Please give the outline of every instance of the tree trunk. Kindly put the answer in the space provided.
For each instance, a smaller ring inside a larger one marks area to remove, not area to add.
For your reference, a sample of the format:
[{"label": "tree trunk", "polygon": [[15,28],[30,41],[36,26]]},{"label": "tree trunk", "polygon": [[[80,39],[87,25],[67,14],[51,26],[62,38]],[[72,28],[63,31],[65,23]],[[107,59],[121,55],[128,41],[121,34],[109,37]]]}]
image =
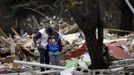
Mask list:
[{"label": "tree trunk", "polygon": [[[76,22],[83,32],[84,33],[87,46],[89,54],[91,58],[92,62],[91,66],[88,67],[91,69],[102,69],[106,68],[103,58],[103,25],[101,21],[100,22],[100,18],[99,5],[97,0],[86,0],[86,2],[83,2],[79,7],[78,6],[76,10],[76,8],[71,10],[70,12],[73,17],[75,21]],[[98,34],[96,38],[96,35],[96,29],[98,29]]]}]

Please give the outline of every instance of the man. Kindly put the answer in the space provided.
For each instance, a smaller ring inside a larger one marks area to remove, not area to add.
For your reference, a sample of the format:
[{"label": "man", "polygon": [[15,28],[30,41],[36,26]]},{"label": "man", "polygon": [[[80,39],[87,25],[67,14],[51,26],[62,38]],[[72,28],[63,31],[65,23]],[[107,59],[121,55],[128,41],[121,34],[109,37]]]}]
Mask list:
[{"label": "man", "polygon": [[[48,43],[47,44],[48,37],[47,30],[49,29],[45,28],[42,28],[44,29],[39,30],[39,32],[37,32],[37,33],[33,38],[33,40],[36,47],[37,45],[40,55],[40,63],[42,64],[46,63],[44,64],[49,64],[50,59],[49,61],[49,55],[48,51],[46,47]],[[45,71],[45,70],[42,66],[41,69],[41,71]],[[46,68],[46,70],[50,70],[47,68]]]}]

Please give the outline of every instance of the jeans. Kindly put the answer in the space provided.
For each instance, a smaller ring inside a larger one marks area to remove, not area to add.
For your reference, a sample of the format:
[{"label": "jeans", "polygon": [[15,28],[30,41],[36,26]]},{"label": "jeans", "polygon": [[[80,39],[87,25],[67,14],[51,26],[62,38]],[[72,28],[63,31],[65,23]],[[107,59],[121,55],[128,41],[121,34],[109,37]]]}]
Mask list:
[{"label": "jeans", "polygon": [[52,65],[60,65],[60,52],[58,51],[56,52],[49,52],[50,61]]},{"label": "jeans", "polygon": [[[49,53],[47,49],[42,48],[38,48],[40,55],[40,63],[42,64],[46,63],[44,64],[49,64],[50,60],[49,57]],[[45,68],[41,67],[41,71],[45,71]],[[46,70],[49,70],[47,67]]]}]

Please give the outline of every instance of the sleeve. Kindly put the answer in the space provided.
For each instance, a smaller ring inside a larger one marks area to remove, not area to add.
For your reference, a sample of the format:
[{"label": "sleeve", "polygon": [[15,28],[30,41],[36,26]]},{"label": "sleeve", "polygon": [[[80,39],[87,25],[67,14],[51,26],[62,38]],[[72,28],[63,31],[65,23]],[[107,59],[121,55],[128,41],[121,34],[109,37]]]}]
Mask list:
[{"label": "sleeve", "polygon": [[49,41],[50,37],[49,39],[48,37],[47,42],[48,43],[46,47],[48,51],[50,51],[49,48]]},{"label": "sleeve", "polygon": [[42,36],[40,32],[38,32],[33,38],[34,43],[36,44],[36,41]]},{"label": "sleeve", "polygon": [[58,41],[59,47],[59,52],[63,51],[62,50],[62,43],[60,37]]},{"label": "sleeve", "polygon": [[57,39],[58,39],[59,51],[60,53],[62,50],[62,46],[63,48],[62,44],[60,36],[59,38],[59,33],[58,32],[54,32],[56,40]]}]

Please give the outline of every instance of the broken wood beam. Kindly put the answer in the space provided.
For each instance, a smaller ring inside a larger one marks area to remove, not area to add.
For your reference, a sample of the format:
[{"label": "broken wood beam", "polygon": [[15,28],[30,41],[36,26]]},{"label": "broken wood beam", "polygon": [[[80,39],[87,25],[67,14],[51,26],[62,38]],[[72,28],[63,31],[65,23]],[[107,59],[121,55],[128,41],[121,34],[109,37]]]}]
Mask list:
[{"label": "broken wood beam", "polygon": [[65,70],[67,68],[65,67],[59,66],[46,64],[35,63],[33,62],[28,62],[24,61],[14,60],[14,63],[20,64],[33,66],[42,67],[54,69],[61,70]]},{"label": "broken wood beam", "polygon": [[11,29],[15,34],[15,35],[20,36],[15,30],[12,26]]},{"label": "broken wood beam", "polygon": [[1,28],[0,26],[0,31],[5,38],[9,38],[8,37]]},{"label": "broken wood beam", "polygon": [[[37,57],[34,54],[33,52],[29,51],[28,49],[19,44],[16,45],[16,52],[19,52],[19,54],[16,54],[19,55],[21,59],[26,58],[26,59],[31,57],[33,57],[34,59],[37,59]],[[21,53],[21,54],[20,54]]]},{"label": "broken wood beam", "polygon": [[1,36],[0,37],[0,41],[1,41],[7,44],[7,45],[11,45],[7,40],[5,37]]}]

